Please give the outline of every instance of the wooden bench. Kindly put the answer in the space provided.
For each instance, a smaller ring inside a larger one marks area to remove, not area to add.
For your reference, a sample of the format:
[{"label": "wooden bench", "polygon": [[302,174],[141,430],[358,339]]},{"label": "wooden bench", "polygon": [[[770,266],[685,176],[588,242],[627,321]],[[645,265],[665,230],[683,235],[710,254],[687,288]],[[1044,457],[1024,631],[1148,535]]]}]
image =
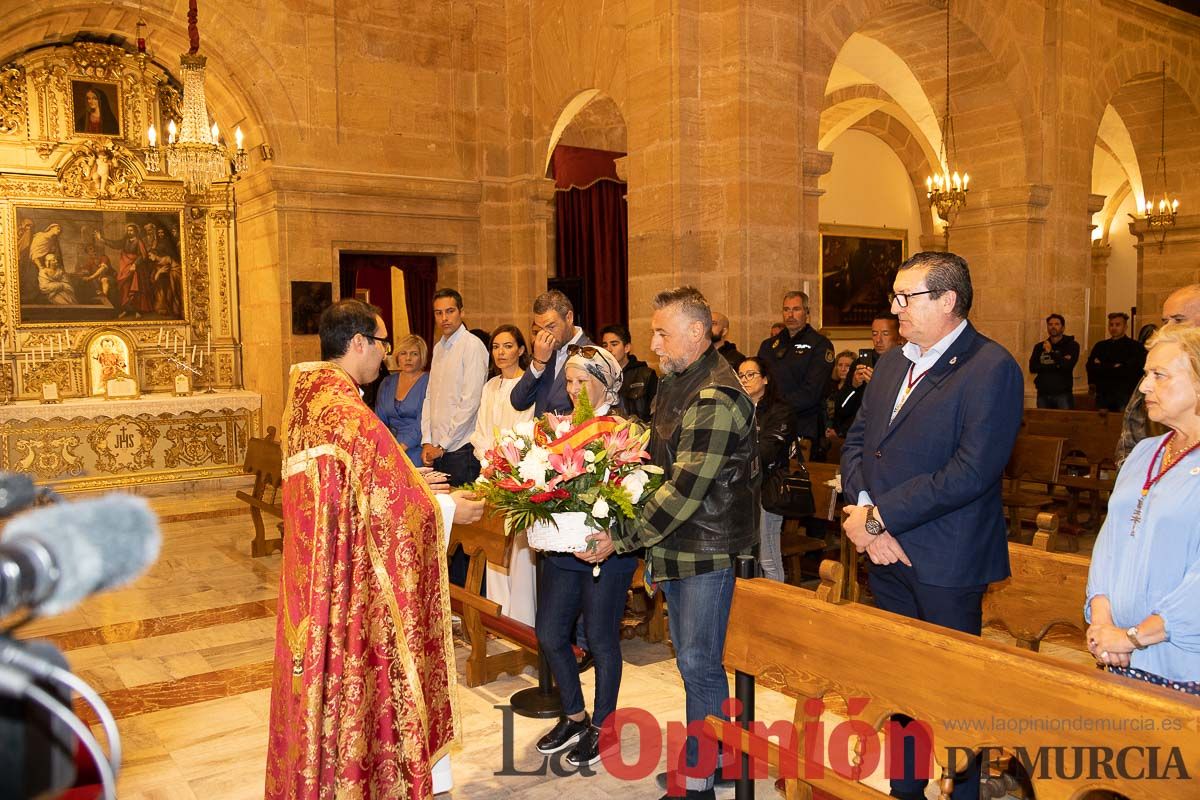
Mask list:
[{"label": "wooden bench", "polygon": [[[835,511],[838,507],[836,492],[825,484],[835,476],[839,468],[836,463],[806,462],[811,484],[814,503],[814,514],[806,518],[785,518],[781,531],[781,556],[788,581],[798,586],[801,581],[801,565],[803,557],[809,553],[824,551],[829,545],[829,524],[834,522],[834,532],[839,531],[840,515]],[[820,525],[813,525],[815,521],[820,521]],[[821,535],[814,536],[814,531]]]},{"label": "wooden bench", "polygon": [[[1025,509],[1045,509],[1054,502],[1050,492],[1059,477],[1065,438],[1022,433],[1017,438],[1004,471],[1008,484],[1001,499],[1009,514],[1009,540],[1022,541],[1021,512]],[[1041,491],[1030,491],[1023,486],[1024,482],[1034,482],[1044,485]]]},{"label": "wooden bench", "polygon": [[[486,513],[479,522],[468,525],[454,525],[451,530],[447,552],[452,555],[461,544],[468,561],[465,587],[450,585],[451,610],[460,616],[470,649],[466,664],[466,682],[468,687],[474,687],[491,682],[502,674],[518,675],[528,666],[537,667],[538,644],[534,629],[524,623],[501,614],[500,604],[480,596],[479,590],[484,580],[488,563],[508,567],[512,551],[510,538],[505,535],[503,517]],[[493,654],[486,652],[489,633],[515,645],[515,649]]]},{"label": "wooden bench", "polygon": [[985,626],[1000,626],[1015,638],[1019,647],[1036,651],[1052,628],[1064,626],[1079,634],[1072,644],[1086,650],[1083,638],[1085,627],[1083,613],[1090,559],[1074,554],[1049,552],[1045,549],[1049,544],[1047,538],[1057,526],[1057,519],[1051,514],[1040,514],[1038,521],[1039,533],[1044,535],[1031,546],[1009,543],[1009,554],[1012,574],[1010,578],[990,586],[983,599],[983,620]]},{"label": "wooden bench", "polygon": [[1022,427],[1022,433],[1065,437],[1066,441],[1060,474],[1057,483],[1068,493],[1067,524],[1079,525],[1078,513],[1082,495],[1086,493],[1089,499],[1089,514],[1085,529],[1098,531],[1103,514],[1103,496],[1111,491],[1116,478],[1115,451],[1121,432],[1123,415],[1117,412],[1097,411],[1075,411],[1044,409],[1025,409]]},{"label": "wooden bench", "polygon": [[[255,482],[251,494],[240,490],[236,492],[236,498],[248,504],[256,533],[251,545],[251,555],[256,558],[266,556],[281,551],[284,531],[282,506],[278,495],[282,480],[282,450],[280,442],[275,438],[276,431],[275,427],[268,427],[266,436],[249,438],[242,471],[254,474]],[[263,517],[264,513],[281,520],[277,524],[279,536],[268,540],[266,536],[266,527]]]},{"label": "wooden bench", "polygon": [[[745,728],[710,715],[706,731],[730,750],[758,755],[779,775],[782,754],[800,768],[782,772],[787,799],[812,798],[812,789],[838,798],[881,798],[885,795],[860,781],[874,766],[852,760],[865,753],[872,760],[889,747],[864,747],[895,712],[927,724],[932,735],[933,778],[947,798],[954,787],[949,775],[968,765],[967,750],[1004,746],[1031,758],[1054,759],[1054,748],[1067,748],[1063,771],[1035,769],[1029,779],[1038,800],[1082,798],[1092,789],[1118,792],[1134,800],[1195,798],[1200,765],[1200,698],[1109,674],[1092,667],[1053,660],[1003,643],[984,640],[858,604],[838,603],[836,586],[822,598],[805,589],[759,579],[736,582],[723,656],[725,667],[754,677],[755,682],[796,700],[792,722],[798,732],[794,749],[783,749],[764,727]],[[830,742],[830,761],[840,747],[842,769],[805,770],[806,726],[818,724],[822,705],[807,702],[829,692],[847,700],[849,718],[857,723],[854,735]],[[1148,764],[1147,748],[1156,748],[1159,771],[1174,752],[1189,779],[1142,780],[1135,773]],[[1072,774],[1075,753],[1097,759],[1107,750],[1111,775]],[[1113,767],[1113,750],[1128,746],[1144,748],[1131,756],[1127,775]],[[1152,730],[1116,725],[1146,719],[1179,721],[1178,727],[1156,724]],[[1064,727],[1080,718],[1096,724]],[[1015,722],[1012,726],[993,726],[996,719]],[[990,778],[988,795],[1000,778]]]}]

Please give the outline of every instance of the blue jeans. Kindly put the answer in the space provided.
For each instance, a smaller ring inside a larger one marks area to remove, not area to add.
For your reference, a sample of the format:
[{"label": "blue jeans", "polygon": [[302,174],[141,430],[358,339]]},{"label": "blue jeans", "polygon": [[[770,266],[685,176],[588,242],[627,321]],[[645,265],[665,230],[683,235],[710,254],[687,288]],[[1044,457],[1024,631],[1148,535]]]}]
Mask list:
[{"label": "blue jeans", "polygon": [[[686,719],[688,723],[702,721],[709,715],[724,717],[721,706],[729,696],[728,682],[723,664],[723,652],[735,578],[733,568],[726,569],[682,579],[664,580],[660,585],[668,605],[668,620],[678,668],[684,683],[686,702]],[[699,760],[699,744],[695,737],[688,736],[686,746],[687,766],[695,766]],[[704,790],[714,785],[713,774],[703,777],[687,777],[687,789]]]},{"label": "blue jeans", "polygon": [[769,579],[781,582],[786,580],[782,562],[781,541],[781,531],[783,523],[783,517],[763,509],[761,513],[760,530],[760,547],[758,561],[763,576]]},{"label": "blue jeans", "polygon": [[591,570],[576,571],[559,568],[551,559],[544,559],[539,589],[535,627],[540,648],[546,657],[559,688],[563,714],[571,715],[583,712],[585,708],[578,668],[569,639],[581,610],[589,651],[594,658],[595,684],[592,724],[600,726],[616,706],[623,665],[620,647],[620,626],[625,606],[626,596],[636,564],[634,559],[613,559],[602,565],[599,578],[594,578]]}]

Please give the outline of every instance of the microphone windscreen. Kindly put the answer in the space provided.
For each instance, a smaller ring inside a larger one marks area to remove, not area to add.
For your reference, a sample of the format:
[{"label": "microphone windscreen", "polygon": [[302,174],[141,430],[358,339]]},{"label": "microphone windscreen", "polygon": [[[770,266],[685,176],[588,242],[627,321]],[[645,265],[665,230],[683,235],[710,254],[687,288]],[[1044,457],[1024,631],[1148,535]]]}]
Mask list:
[{"label": "microphone windscreen", "polygon": [[32,478],[28,475],[17,473],[0,473],[0,517],[5,517],[22,510],[32,504],[37,494]]},{"label": "microphone windscreen", "polygon": [[3,530],[4,541],[34,540],[47,549],[61,574],[47,598],[32,611],[39,616],[53,615],[68,610],[90,594],[119,586],[139,575],[158,558],[161,540],[156,517],[145,500],[131,495],[113,494],[103,497],[39,508],[14,517]]}]

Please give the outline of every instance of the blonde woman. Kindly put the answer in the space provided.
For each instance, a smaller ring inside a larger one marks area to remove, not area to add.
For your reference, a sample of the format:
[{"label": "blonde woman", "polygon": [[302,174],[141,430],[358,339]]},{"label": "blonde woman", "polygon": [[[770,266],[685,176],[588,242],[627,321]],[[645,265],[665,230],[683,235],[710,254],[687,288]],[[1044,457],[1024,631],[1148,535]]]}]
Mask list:
[{"label": "blonde woman", "polygon": [[1200,525],[1195,514],[1200,505],[1200,329],[1170,324],[1150,340],[1144,375],[1138,389],[1144,396],[1149,418],[1169,429],[1166,434],[1139,442],[1121,468],[1092,557],[1085,610],[1089,651],[1111,671],[1192,694],[1200,694]]},{"label": "blonde woman", "polygon": [[425,371],[428,355],[428,347],[420,335],[410,334],[400,339],[396,344],[393,355],[397,370],[386,377],[380,385],[375,404],[375,412],[388,428],[412,461],[420,456],[421,434],[421,414],[430,375]]}]

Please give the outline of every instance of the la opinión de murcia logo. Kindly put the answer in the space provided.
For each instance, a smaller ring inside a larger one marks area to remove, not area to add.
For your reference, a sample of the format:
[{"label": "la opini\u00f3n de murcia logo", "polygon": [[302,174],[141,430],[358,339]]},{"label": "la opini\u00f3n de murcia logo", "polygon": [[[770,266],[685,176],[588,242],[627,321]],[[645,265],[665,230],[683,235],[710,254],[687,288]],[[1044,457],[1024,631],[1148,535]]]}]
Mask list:
[{"label": "la opini\u00f3n de murcia logo", "polygon": [[[803,708],[810,720],[798,726],[790,720],[750,722],[749,777],[756,780],[769,778],[768,751],[773,743],[778,753],[778,777],[789,779],[821,779],[828,770],[856,782],[875,773],[882,761],[885,778],[902,777],[905,739],[914,741],[915,779],[930,779],[935,777],[933,727],[917,719],[906,724],[891,720],[877,730],[864,720],[849,718],[829,727],[819,718],[825,707],[821,699],[809,699]],[[1191,780],[1181,748],[1131,745],[1123,747],[1074,746],[1066,745],[1040,747],[946,747],[947,761],[958,771],[977,758],[986,779],[992,755],[1011,754],[1031,778],[1038,780]],[[710,776],[716,769],[719,743],[705,723],[669,721],[664,725],[646,709],[632,707],[615,710],[601,727],[601,764],[610,775],[633,783],[653,777],[664,752],[678,759],[689,736],[697,739],[699,755],[697,764],[668,763],[668,794],[683,796],[686,778]],[[1027,730],[1146,730],[1155,723],[1165,730],[1185,731],[1183,720],[1015,720],[1005,720],[998,726],[995,720],[945,720],[942,726],[952,730],[1022,731]],[[502,715],[502,765],[495,777],[595,774],[591,767],[576,768],[564,762],[566,751],[542,757],[541,763],[528,769],[516,769],[514,747],[514,713],[510,705],[495,705]],[[631,727],[637,731],[638,746],[632,763],[620,746],[621,736]],[[726,726],[721,743],[727,753],[735,753],[740,727]],[[736,779],[743,775],[740,757],[722,765],[723,776]],[[723,704],[723,714],[732,719],[742,712],[740,700],[729,697]],[[851,698],[846,705],[852,718],[867,707],[867,698]]]}]

